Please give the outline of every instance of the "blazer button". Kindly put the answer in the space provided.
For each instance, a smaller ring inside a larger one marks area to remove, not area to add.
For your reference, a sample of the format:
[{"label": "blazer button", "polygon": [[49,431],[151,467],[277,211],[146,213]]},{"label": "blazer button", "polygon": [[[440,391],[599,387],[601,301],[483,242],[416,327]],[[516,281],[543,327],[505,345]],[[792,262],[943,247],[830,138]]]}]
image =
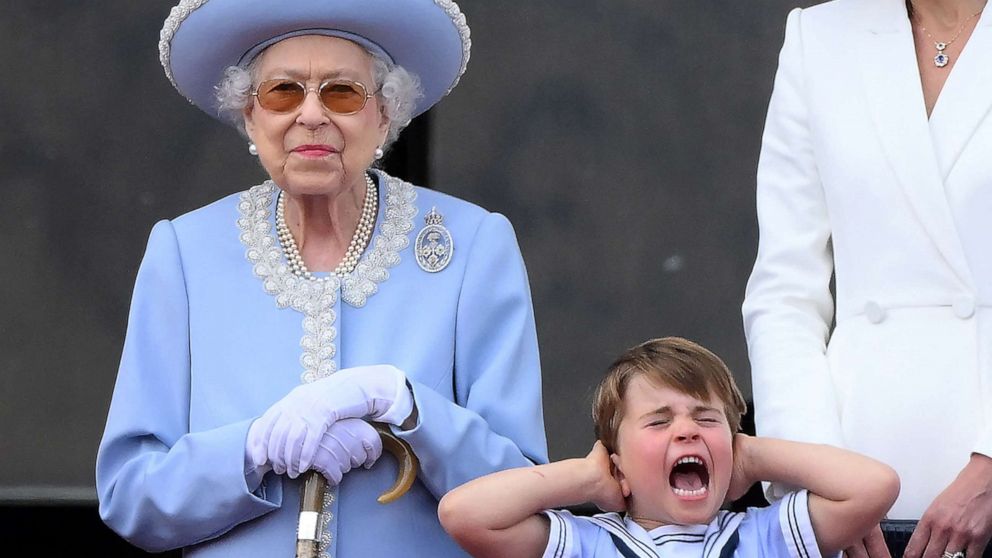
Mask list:
[{"label": "blazer button", "polygon": [[953,301],[952,308],[956,316],[963,320],[967,319],[973,316],[976,309],[976,305],[974,299],[969,296],[963,296]]},{"label": "blazer button", "polygon": [[864,312],[866,317],[871,324],[880,324],[885,318],[885,311],[876,301],[870,301],[865,305]]}]

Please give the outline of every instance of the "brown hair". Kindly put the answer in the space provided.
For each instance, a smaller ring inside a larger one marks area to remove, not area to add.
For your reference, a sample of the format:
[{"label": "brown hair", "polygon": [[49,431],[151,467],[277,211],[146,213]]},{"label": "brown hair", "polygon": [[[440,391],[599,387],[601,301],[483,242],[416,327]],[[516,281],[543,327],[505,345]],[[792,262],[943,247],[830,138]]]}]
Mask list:
[{"label": "brown hair", "polygon": [[702,400],[715,396],[721,401],[732,433],[739,431],[742,416],[746,411],[746,403],[725,363],[711,351],[691,341],[677,337],[666,337],[647,341],[627,350],[610,366],[606,376],[596,390],[592,410],[596,436],[611,453],[615,452],[619,426],[624,414],[624,396],[628,385],[633,378],[643,374],[651,380]]}]

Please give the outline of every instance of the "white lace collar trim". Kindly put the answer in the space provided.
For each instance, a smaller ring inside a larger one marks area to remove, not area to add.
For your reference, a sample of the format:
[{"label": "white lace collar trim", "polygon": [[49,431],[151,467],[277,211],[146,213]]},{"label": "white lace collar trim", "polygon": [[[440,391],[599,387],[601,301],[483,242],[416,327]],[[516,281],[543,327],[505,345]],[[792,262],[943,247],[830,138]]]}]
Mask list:
[{"label": "white lace collar trim", "polygon": [[303,326],[305,334],[301,342],[304,351],[300,359],[304,369],[302,380],[306,382],[328,376],[336,370],[335,358],[336,316],[334,309],[339,291],[342,301],[356,308],[363,307],[389,277],[388,269],[400,264],[400,254],[410,243],[409,235],[414,227],[416,191],[412,185],[381,172],[376,172],[379,179],[382,214],[372,241],[353,272],[340,279],[332,275],[320,282],[299,278],[291,272],[279,245],[271,218],[278,188],[271,180],[253,187],[239,196],[237,226],[241,231],[239,238],[246,250],[245,255],[266,292],[274,297],[278,308],[290,307],[304,314]]}]

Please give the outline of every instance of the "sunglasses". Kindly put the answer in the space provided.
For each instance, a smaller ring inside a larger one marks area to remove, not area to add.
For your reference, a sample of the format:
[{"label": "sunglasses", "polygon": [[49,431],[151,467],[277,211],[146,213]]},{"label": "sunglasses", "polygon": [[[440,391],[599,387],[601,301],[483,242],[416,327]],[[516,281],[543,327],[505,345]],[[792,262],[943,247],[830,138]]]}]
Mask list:
[{"label": "sunglasses", "polygon": [[332,113],[343,115],[350,115],[360,112],[374,93],[370,94],[362,83],[349,80],[334,79],[324,81],[316,88],[307,88],[304,83],[287,79],[272,79],[261,82],[252,94],[264,109],[278,113],[290,112],[301,106],[308,92],[315,92],[323,106]]}]

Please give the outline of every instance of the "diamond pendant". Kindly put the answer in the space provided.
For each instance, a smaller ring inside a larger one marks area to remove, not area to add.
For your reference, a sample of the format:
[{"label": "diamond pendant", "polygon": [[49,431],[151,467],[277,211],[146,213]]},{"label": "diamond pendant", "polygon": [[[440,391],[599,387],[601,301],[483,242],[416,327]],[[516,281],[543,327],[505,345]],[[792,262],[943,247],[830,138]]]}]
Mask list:
[{"label": "diamond pendant", "polygon": [[941,68],[946,66],[950,62],[950,58],[947,54],[943,53],[947,46],[947,44],[942,42],[936,42],[935,46],[938,52],[934,58],[934,62],[935,66]]}]

